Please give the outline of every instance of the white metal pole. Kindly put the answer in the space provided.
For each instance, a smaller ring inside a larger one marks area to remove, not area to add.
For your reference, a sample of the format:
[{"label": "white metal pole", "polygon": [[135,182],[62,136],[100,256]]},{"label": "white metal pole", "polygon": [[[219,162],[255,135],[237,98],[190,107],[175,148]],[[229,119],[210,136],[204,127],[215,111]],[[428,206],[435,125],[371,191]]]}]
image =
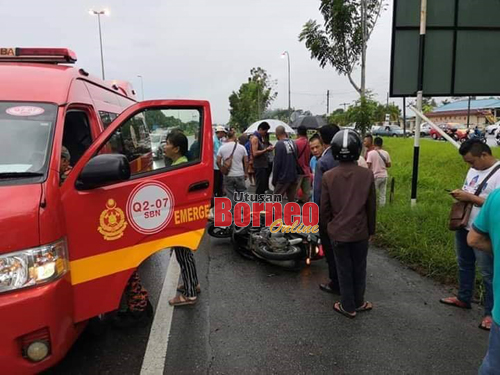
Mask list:
[{"label": "white metal pole", "polygon": [[[423,81],[424,75],[423,73],[425,57],[425,41],[426,29],[427,7],[427,0],[421,0],[420,32],[419,54],[418,71],[417,104],[417,110],[422,113],[423,87]],[[421,116],[416,116],[416,126],[414,140],[414,158],[412,182],[411,203],[412,207],[416,206],[417,200],[418,170],[419,166],[420,141]]]}]

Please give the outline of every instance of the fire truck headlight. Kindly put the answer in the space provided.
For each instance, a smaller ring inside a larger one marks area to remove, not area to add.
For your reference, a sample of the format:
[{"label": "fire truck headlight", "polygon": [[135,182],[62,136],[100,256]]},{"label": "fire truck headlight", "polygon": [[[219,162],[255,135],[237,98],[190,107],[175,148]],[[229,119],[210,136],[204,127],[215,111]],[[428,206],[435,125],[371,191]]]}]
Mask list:
[{"label": "fire truck headlight", "polygon": [[45,283],[53,280],[65,274],[68,270],[68,263],[67,248],[65,240],[61,240],[54,243],[27,250],[0,255],[0,293],[13,290]]}]

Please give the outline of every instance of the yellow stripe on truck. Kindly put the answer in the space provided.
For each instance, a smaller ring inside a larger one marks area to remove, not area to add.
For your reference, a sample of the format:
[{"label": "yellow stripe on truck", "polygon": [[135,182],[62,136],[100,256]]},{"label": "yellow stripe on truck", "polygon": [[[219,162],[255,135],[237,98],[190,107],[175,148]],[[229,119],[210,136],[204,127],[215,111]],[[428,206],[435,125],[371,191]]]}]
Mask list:
[{"label": "yellow stripe on truck", "polygon": [[137,267],[147,258],[151,255],[160,250],[176,246],[181,246],[193,249],[198,248],[204,233],[206,229],[200,229],[194,231],[188,232],[141,244],[89,257],[76,260],[70,262],[71,278],[72,285],[75,285]]}]

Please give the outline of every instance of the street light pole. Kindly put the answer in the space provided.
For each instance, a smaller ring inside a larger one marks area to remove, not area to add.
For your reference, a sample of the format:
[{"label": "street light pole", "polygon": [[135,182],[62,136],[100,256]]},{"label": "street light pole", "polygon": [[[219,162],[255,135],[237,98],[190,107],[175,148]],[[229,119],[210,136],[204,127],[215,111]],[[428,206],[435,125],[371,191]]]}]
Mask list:
[{"label": "street light pole", "polygon": [[291,109],[291,80],[290,61],[290,56],[288,51],[284,51],[282,54],[282,57],[283,59],[286,54],[288,65],[288,119],[290,123]]},{"label": "street light pole", "polygon": [[102,33],[101,26],[101,15],[109,15],[109,11],[106,9],[98,11],[94,10],[90,10],[89,13],[92,15],[97,15],[98,19],[99,38],[100,42],[101,65],[102,73],[102,78],[104,81],[105,77],[104,63],[103,52]]},{"label": "street light pole", "polygon": [[143,79],[142,75],[137,75],[138,79],[139,77],[141,81],[141,89],[142,97],[142,101],[144,101],[144,90]]}]

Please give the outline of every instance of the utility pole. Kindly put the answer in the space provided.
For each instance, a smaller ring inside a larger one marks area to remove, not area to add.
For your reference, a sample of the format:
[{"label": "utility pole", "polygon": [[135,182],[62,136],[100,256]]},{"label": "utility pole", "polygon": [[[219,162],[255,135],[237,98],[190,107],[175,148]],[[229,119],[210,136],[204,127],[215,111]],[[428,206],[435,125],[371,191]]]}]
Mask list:
[{"label": "utility pole", "polygon": [[361,0],[361,12],[362,34],[362,48],[361,71],[361,97],[364,99],[366,91],[366,80],[365,82],[366,74],[366,49],[367,35],[366,31],[367,17],[366,4],[366,0]]},{"label": "utility pole", "polygon": [[348,103],[341,103],[340,105],[344,107],[344,113],[346,110],[346,106],[350,104]]},{"label": "utility pole", "polygon": [[327,114],[329,114],[329,96],[330,94],[329,90],[327,90]]}]

